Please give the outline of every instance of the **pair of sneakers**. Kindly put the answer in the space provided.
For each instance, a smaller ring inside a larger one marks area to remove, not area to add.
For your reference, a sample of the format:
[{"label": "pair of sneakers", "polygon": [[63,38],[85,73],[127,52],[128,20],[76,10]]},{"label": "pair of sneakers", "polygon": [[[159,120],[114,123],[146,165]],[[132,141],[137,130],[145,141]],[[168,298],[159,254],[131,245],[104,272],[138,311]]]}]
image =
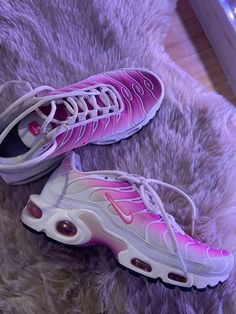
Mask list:
[{"label": "pair of sneakers", "polygon": [[[110,248],[119,263],[134,271],[152,278],[161,278],[164,282],[184,287],[204,288],[208,285],[213,286],[227,279],[234,263],[233,255],[224,250],[214,248],[195,240],[184,232],[172,216],[165,211],[162,201],[153,186],[158,185],[179,192],[189,203],[193,217],[192,232],[196,216],[196,209],[190,197],[176,187],[162,181],[129,174],[121,171],[111,170],[85,172],[81,170],[79,156],[69,151],[89,143],[101,145],[114,143],[135,134],[154,117],[162,102],[164,91],[163,85],[156,73],[143,69],[124,69],[96,75],[73,85],[58,89],[47,86],[42,86],[32,90],[15,101],[0,116],[1,123],[0,148],[0,175],[8,184],[20,184],[32,181],[51,171],[64,158],[61,164],[50,177],[40,195],[32,195],[22,214],[23,223],[39,232],[43,231],[51,238],[66,244],[82,246],[105,244]],[[7,88],[7,84],[1,88]]]}]

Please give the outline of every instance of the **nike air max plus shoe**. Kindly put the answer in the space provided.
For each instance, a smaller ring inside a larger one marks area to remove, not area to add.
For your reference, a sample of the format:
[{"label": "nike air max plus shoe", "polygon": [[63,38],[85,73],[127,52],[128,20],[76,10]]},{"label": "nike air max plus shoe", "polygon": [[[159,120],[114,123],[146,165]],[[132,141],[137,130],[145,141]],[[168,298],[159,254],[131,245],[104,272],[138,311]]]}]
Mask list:
[{"label": "nike air max plus shoe", "polygon": [[77,147],[90,143],[103,145],[113,143],[130,136],[138,131],[152,119],[159,108],[163,97],[163,84],[155,73],[143,69],[123,69],[96,75],[73,85],[58,89],[47,86],[38,87],[21,97],[8,107],[0,116],[0,129],[0,175],[7,183],[18,184],[32,181],[48,172],[57,165],[64,153]]},{"label": "nike air max plus shoe", "polygon": [[158,180],[150,179],[118,171],[103,171],[83,172],[79,170],[79,157],[72,152],[51,176],[40,195],[31,195],[28,203],[22,213],[22,222],[26,225],[39,232],[44,231],[50,238],[69,245],[85,246],[103,244],[110,248],[119,263],[134,271],[152,278],[160,278],[167,283],[184,287],[191,287],[204,288],[208,285],[213,286],[227,279],[233,266],[234,260],[233,256],[225,250],[216,249],[195,240],[183,231],[172,216],[166,213],[160,198],[151,185],[157,184],[174,190],[187,199],[193,212],[193,222],[196,217],[196,209],[190,198],[181,190],[173,186]]}]

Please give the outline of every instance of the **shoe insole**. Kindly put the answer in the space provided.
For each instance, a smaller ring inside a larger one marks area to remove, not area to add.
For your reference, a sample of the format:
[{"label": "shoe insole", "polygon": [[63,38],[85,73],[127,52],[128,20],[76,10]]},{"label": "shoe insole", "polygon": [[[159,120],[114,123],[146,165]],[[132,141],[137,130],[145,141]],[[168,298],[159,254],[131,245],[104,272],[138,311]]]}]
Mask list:
[{"label": "shoe insole", "polygon": [[3,157],[15,157],[24,154],[28,151],[29,151],[29,148],[23,143],[18,134],[18,123],[8,134],[0,145],[0,156]]}]

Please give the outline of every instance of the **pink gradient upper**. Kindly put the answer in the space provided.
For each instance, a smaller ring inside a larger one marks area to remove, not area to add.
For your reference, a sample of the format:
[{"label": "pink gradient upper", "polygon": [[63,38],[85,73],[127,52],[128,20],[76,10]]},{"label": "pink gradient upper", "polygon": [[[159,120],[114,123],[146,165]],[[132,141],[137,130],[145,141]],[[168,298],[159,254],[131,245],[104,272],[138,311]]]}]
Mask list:
[{"label": "pink gradient upper", "polygon": [[[98,203],[107,202],[108,210],[115,223],[117,223],[117,217],[119,217],[119,224],[122,224],[133,233],[153,246],[164,250],[168,250],[174,253],[174,251],[167,227],[161,216],[147,210],[145,205],[141,198],[139,193],[127,182],[106,180],[102,178],[94,178],[85,174],[77,172],[77,177],[81,178],[77,181],[77,188],[80,185],[85,185],[87,189],[91,189],[90,200],[94,203]],[[209,246],[194,239],[185,233],[180,232],[173,228],[182,256],[188,259],[201,262],[204,258],[229,256],[228,252],[220,249],[216,249]],[[127,215],[132,214],[132,223],[127,223],[122,219],[114,206],[113,201],[119,207],[121,211]],[[113,202],[109,202],[111,197]],[[107,194],[109,194],[109,199],[107,198]]]},{"label": "pink gradient upper", "polygon": [[[63,179],[63,173],[67,174],[66,177],[66,190],[63,190],[66,197],[66,202],[72,200],[74,205],[76,201],[94,204],[98,208],[106,212],[114,225],[124,228],[136,237],[155,248],[176,254],[174,249],[168,229],[161,215],[152,212],[148,210],[139,192],[137,186],[133,185],[126,181],[116,179],[117,174],[105,171],[93,172],[80,172],[76,170],[72,166],[75,162],[71,157],[67,157],[55,173],[55,178]],[[231,254],[227,251],[211,247],[194,239],[187,234],[172,226],[180,251],[181,255],[187,259],[196,262],[202,263],[204,259],[213,258],[223,258]],[[53,189],[53,180],[50,185]],[[54,175],[51,179],[54,180]]]},{"label": "pink gradient upper", "polygon": [[[119,70],[95,75],[75,84],[62,88],[60,88],[49,93],[48,95],[58,94],[72,91],[76,89],[80,89],[94,86],[100,84],[112,85],[116,90],[123,102],[124,109],[120,115],[115,115],[108,118],[102,118],[94,122],[89,122],[85,125],[79,126],[72,130],[59,135],[56,139],[58,144],[58,148],[53,155],[58,155],[74,148],[112,136],[117,133],[125,132],[138,125],[141,121],[145,119],[148,114],[158,102],[162,93],[162,88],[160,82],[157,77],[144,70],[126,69]],[[65,120],[68,114],[64,106],[59,104],[55,116],[56,119],[61,120]],[[50,106],[44,106],[42,110],[45,114],[49,114],[50,110]],[[95,96],[99,105],[104,106],[98,96]]]}]

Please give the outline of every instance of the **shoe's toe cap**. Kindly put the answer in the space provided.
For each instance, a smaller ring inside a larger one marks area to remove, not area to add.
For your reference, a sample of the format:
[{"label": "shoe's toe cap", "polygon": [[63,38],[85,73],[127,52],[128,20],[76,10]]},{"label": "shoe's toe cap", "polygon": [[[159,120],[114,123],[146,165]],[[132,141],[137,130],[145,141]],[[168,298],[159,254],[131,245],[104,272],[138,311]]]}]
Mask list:
[{"label": "shoe's toe cap", "polygon": [[226,251],[221,251],[224,252],[220,255],[222,256],[212,256],[204,259],[203,262],[204,267],[207,267],[210,275],[218,276],[222,276],[227,275],[230,273],[234,265],[234,256],[228,252]]},{"label": "shoe's toe cap", "polygon": [[145,69],[127,69],[123,72],[127,74],[125,75],[130,77],[130,80],[127,85],[129,87],[130,95],[132,98],[132,106],[134,119],[136,122],[141,119],[145,118],[147,116],[153,117],[159,108],[164,95],[164,89],[163,84],[160,79],[155,73]]}]

